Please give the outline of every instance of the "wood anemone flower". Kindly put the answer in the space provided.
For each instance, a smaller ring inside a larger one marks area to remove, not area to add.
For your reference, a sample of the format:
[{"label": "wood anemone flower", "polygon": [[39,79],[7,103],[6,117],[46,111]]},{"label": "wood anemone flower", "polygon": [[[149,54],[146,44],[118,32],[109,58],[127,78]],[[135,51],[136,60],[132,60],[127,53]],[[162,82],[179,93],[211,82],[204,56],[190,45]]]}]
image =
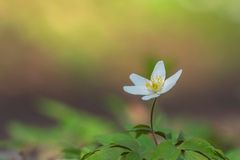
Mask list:
[{"label": "wood anemone flower", "polygon": [[130,94],[137,95],[143,95],[142,100],[149,100],[157,97],[164,93],[168,92],[175,85],[182,73],[182,68],[173,75],[166,79],[166,72],[165,68],[164,63],[163,61],[159,61],[155,66],[153,71],[151,75],[151,79],[149,80],[141,76],[134,73],[130,74],[129,79],[130,77],[130,79],[134,85],[132,86],[124,86],[123,89],[126,92]]}]

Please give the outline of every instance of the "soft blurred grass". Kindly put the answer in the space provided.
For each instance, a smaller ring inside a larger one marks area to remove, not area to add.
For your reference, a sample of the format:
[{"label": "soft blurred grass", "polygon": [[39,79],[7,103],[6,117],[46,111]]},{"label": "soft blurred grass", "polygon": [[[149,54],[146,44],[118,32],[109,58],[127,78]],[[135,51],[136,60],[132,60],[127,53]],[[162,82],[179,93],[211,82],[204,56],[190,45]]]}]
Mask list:
[{"label": "soft blurred grass", "polygon": [[43,128],[35,126],[28,124],[23,124],[19,122],[13,122],[9,124],[8,130],[10,138],[9,141],[13,146],[17,146],[21,147],[30,145],[31,146],[49,147],[53,147],[74,146],[80,146],[87,143],[92,142],[96,135],[103,135],[107,133],[111,133],[114,129],[115,130],[112,123],[102,119],[76,110],[62,103],[50,100],[45,100],[41,103],[41,107],[40,109],[41,113],[56,121],[56,125],[52,127],[48,128]]}]

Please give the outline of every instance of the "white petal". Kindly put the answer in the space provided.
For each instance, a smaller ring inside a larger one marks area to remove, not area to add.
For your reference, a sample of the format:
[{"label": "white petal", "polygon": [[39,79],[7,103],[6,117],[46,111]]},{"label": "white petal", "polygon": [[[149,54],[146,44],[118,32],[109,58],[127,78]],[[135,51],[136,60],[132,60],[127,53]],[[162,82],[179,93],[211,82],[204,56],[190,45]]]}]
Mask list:
[{"label": "white petal", "polygon": [[148,95],[152,93],[144,86],[124,86],[123,89],[125,92],[135,95]]},{"label": "white petal", "polygon": [[182,73],[182,70],[180,70],[166,80],[164,83],[163,87],[160,93],[162,94],[167,92],[175,85]]},{"label": "white petal", "polygon": [[159,76],[164,80],[165,80],[166,74],[164,63],[163,61],[159,61],[155,66],[153,71],[151,77],[152,78]]},{"label": "white petal", "polygon": [[132,81],[134,85],[141,86],[145,86],[146,84],[149,80],[141,76],[134,73],[132,73],[129,77],[131,81]]},{"label": "white petal", "polygon": [[142,100],[146,101],[157,97],[161,95],[159,94],[150,94],[152,95],[147,95],[142,97]]}]

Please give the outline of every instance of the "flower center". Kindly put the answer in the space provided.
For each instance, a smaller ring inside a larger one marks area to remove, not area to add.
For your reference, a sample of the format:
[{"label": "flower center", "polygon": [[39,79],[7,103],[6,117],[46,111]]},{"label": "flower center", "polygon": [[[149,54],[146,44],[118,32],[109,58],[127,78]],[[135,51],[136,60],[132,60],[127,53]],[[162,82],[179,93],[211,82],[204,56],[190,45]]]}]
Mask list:
[{"label": "flower center", "polygon": [[160,76],[156,76],[158,77],[151,78],[151,81],[146,83],[146,86],[148,90],[155,92],[157,92],[161,90],[164,83],[164,81]]}]

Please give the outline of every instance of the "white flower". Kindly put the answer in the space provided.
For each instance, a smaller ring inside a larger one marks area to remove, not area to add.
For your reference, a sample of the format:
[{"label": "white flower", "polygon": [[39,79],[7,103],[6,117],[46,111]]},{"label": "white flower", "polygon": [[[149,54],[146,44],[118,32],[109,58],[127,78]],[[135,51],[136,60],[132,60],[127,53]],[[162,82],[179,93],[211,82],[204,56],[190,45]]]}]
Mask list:
[{"label": "white flower", "polygon": [[149,80],[139,75],[133,73],[130,75],[130,79],[133,83],[135,85],[131,86],[124,86],[123,89],[126,92],[135,95],[143,95],[142,100],[149,100],[157,97],[164,93],[168,92],[176,83],[180,76],[182,72],[182,70],[177,71],[175,74],[165,80],[166,74],[164,63],[163,61],[159,61],[155,66],[151,76],[151,80]]}]

